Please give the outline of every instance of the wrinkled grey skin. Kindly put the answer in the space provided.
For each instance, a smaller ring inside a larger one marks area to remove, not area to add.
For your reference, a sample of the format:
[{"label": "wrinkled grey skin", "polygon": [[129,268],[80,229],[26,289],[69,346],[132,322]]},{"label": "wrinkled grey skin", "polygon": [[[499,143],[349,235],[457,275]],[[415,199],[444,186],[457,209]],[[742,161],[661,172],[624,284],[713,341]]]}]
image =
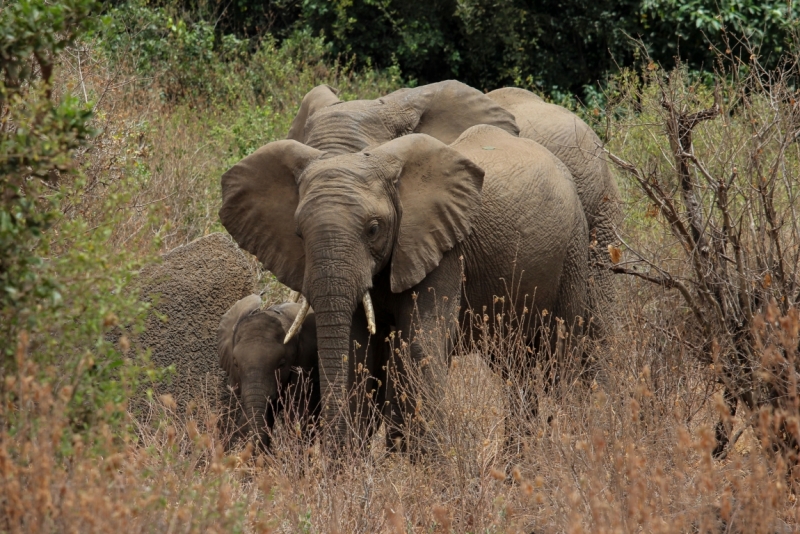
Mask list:
[{"label": "wrinkled grey skin", "polygon": [[339,101],[334,91],[325,84],[312,89],[304,98],[299,111],[290,128],[287,138],[332,154],[354,153],[371,146],[376,146],[409,133],[425,133],[447,144],[453,143],[468,127],[480,124],[494,125],[516,136],[519,132],[513,114],[479,91],[457,81],[446,81],[410,89],[402,89],[375,100]]},{"label": "wrinkled grey skin", "polygon": [[608,247],[616,241],[615,228],[620,221],[620,194],[604,157],[602,143],[594,131],[576,115],[563,107],[547,103],[529,91],[517,88],[501,88],[485,95],[514,115],[520,136],[536,141],[549,150],[564,163],[572,175],[585,213],[590,234],[590,274],[588,294],[593,326],[592,337],[603,338],[608,331],[611,312],[615,307],[612,273],[608,267]]},{"label": "wrinkled grey skin", "polygon": [[251,295],[235,303],[222,317],[217,331],[219,363],[228,375],[229,383],[241,402],[247,426],[258,435],[262,443],[269,445],[269,432],[280,409],[289,409],[291,415],[299,418],[301,428],[307,431],[319,412],[319,377],[317,365],[317,348],[314,312],[308,313],[300,331],[289,343],[284,344],[284,339],[300,308],[297,303],[285,303],[272,306],[264,310],[260,309],[262,299],[257,295]]},{"label": "wrinkled grey skin", "polygon": [[[221,222],[242,247],[256,255],[279,280],[309,299],[316,313],[321,392],[326,402],[321,415],[340,443],[348,437],[344,419],[337,416],[345,404],[345,392],[356,381],[355,370],[362,363],[373,377],[378,404],[389,398],[399,403],[384,375],[390,356],[383,341],[395,327],[409,345],[411,357],[419,363],[428,358],[424,371],[436,403],[451,347],[455,321],[463,307],[493,306],[493,296],[505,296],[512,279],[518,286],[517,313],[522,314],[526,303],[534,314],[545,309],[574,326],[584,311],[588,264],[588,228],[574,184],[565,166],[543,146],[495,126],[480,125],[467,129],[449,146],[425,134],[409,134],[361,152],[332,154],[292,140],[269,143],[234,166],[222,177],[223,205],[220,211]],[[369,289],[375,306],[377,331],[373,354],[351,353],[351,339],[366,347],[366,326],[359,302]],[[390,415],[389,439],[399,436],[400,426],[413,424],[406,414],[413,413],[416,400],[409,395]]]}]

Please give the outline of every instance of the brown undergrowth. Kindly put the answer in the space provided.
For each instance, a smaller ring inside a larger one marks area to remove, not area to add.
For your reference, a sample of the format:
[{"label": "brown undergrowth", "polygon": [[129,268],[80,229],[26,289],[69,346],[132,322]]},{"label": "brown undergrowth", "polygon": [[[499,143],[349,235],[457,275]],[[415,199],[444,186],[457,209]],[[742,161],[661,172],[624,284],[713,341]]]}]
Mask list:
[{"label": "brown undergrowth", "polygon": [[[382,436],[333,457],[325,447],[325,437],[313,442],[305,441],[289,422],[277,424],[270,452],[259,452],[245,439],[226,450],[216,415],[199,406],[188,414],[177,414],[169,398],[151,404],[149,418],[134,434],[120,434],[101,424],[91,435],[73,433],[67,413],[68,385],[56,390],[33,363],[24,364],[25,338],[19,342],[20,373],[6,377],[3,418],[16,422],[14,435],[4,429],[0,449],[2,530],[12,532],[106,532],[124,528],[126,532],[659,532],[784,532],[798,524],[790,456],[772,445],[783,429],[797,432],[796,418],[781,410],[739,415],[731,423],[744,431],[725,461],[713,460],[714,425],[720,416],[730,417],[712,380],[713,372],[685,358],[685,346],[668,343],[650,321],[664,321],[663,301],[669,297],[632,282],[621,289],[623,298],[639,295],[622,320],[622,330],[604,351],[604,385],[576,380],[553,389],[531,372],[528,398],[538,398],[538,412],[529,417],[509,409],[508,397],[520,389],[517,379],[503,380],[490,370],[477,345],[455,354],[446,395],[437,412],[437,446],[420,458],[384,452]],[[764,370],[783,369],[796,354],[784,349],[797,339],[797,313],[779,317],[773,309],[758,319]],[[513,332],[493,343],[514,344]]]}]

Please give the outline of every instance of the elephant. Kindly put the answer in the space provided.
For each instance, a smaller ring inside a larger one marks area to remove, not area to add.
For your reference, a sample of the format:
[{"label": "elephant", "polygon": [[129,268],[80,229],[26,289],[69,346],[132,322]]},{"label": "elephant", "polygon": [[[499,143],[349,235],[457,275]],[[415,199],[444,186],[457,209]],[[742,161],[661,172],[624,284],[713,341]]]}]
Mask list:
[{"label": "elephant", "polygon": [[602,144],[596,133],[582,120],[564,107],[548,103],[532,93],[519,88],[503,88],[489,92],[486,96],[514,115],[520,136],[536,141],[545,147],[563,162],[573,177],[586,216],[590,234],[589,262],[590,270],[588,297],[593,323],[592,336],[602,339],[609,333],[609,311],[615,309],[615,294],[613,290],[613,274],[607,266],[608,247],[617,241],[615,229],[621,218],[621,197],[615,181],[603,156]]},{"label": "elephant", "polygon": [[298,331],[288,342],[284,342],[303,305],[291,302],[274,305],[261,310],[261,297],[255,293],[236,302],[221,318],[217,332],[219,365],[227,373],[230,387],[241,401],[245,420],[241,426],[252,429],[264,446],[269,446],[270,432],[280,409],[289,409],[307,436],[313,434],[313,424],[318,415],[320,394],[315,317],[313,312],[306,313],[304,318],[294,329]]},{"label": "elephant", "polygon": [[620,218],[620,194],[604,158],[600,139],[588,125],[573,113],[563,107],[547,103],[529,91],[517,88],[503,88],[485,94],[458,81],[448,80],[411,89],[405,88],[375,100],[340,101],[333,89],[326,85],[316,86],[305,97],[286,137],[332,154],[357,152],[409,133],[426,133],[447,144],[451,143],[469,127],[479,124],[494,125],[512,134],[534,140],[549,150],[565,164],[575,182],[590,232],[590,268],[588,302],[593,328],[588,332],[594,337],[603,339],[609,330],[606,318],[615,305],[612,276],[606,260],[609,246],[616,241],[614,229]]},{"label": "elephant", "polygon": [[[507,295],[510,282],[522,297],[509,304],[519,313],[540,316],[547,310],[580,332],[581,317],[585,314],[589,240],[586,218],[571,175],[562,162],[540,144],[517,136],[509,119],[504,128],[483,123],[469,127],[448,145],[426,133],[409,133],[354,153],[328,146],[326,152],[292,139],[268,143],[233,166],[222,176],[221,222],[241,247],[255,255],[283,284],[302,293],[316,312],[322,406],[321,418],[340,448],[348,439],[346,394],[362,368],[369,372],[379,409],[389,402],[387,435],[388,445],[407,449],[415,403],[414,395],[395,395],[408,374],[400,364],[397,368],[398,388],[381,373],[390,364],[391,348],[383,340],[393,334],[406,343],[412,361],[422,366],[433,396],[439,395],[458,322],[467,307],[492,306],[495,297]],[[372,333],[371,353],[351,352],[351,347],[366,346]],[[508,114],[495,105],[493,113],[508,119]]]},{"label": "elephant", "polygon": [[[220,413],[218,422],[221,435],[229,436],[239,417],[238,407],[227,386],[225,374],[218,364],[216,329],[221,317],[234,303],[257,290],[259,275],[257,265],[224,233],[213,233],[168,251],[156,262],[145,265],[138,274],[137,287],[141,298],[151,306],[142,333],[127,332],[131,341],[150,351],[152,363],[158,368],[174,367],[174,372],[169,381],[160,382],[153,385],[155,397],[170,395],[175,403],[175,415],[179,417],[189,416],[195,405]],[[145,392],[134,399],[133,412],[140,414],[141,423],[145,423],[149,416]]]},{"label": "elephant", "polygon": [[493,125],[515,135],[520,134],[513,114],[479,91],[460,82],[449,80],[412,89],[401,89],[375,100],[339,101],[334,89],[326,85],[317,86],[304,96],[297,115],[291,124],[287,139],[291,139],[331,154],[356,153],[370,146],[375,146],[410,133],[425,133],[447,144],[453,143],[468,127],[480,124]]}]

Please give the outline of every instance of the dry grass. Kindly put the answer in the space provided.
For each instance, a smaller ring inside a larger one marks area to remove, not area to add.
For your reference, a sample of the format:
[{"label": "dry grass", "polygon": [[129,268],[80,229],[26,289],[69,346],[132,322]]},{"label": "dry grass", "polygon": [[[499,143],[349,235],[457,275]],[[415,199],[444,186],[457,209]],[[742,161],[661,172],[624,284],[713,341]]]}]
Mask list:
[{"label": "dry grass", "polygon": [[[725,408],[707,378],[708,372],[687,361],[678,366],[683,348],[673,344],[666,346],[648,322],[663,319],[663,311],[647,312],[664,297],[633,282],[621,289],[624,297],[639,294],[621,333],[609,348],[605,368],[608,387],[585,388],[581,382],[549,392],[538,389],[540,413],[528,422],[506,409],[509,390],[474,352],[457,354],[449,376],[450,386],[440,410],[439,447],[417,461],[383,451],[381,435],[374,438],[370,450],[360,449],[334,458],[318,441],[310,445],[286,427],[278,424],[270,453],[255,453],[247,441],[225,451],[216,415],[200,408],[189,415],[174,413],[170,402],[152,404],[150,423],[139,427],[138,440],[118,436],[105,427],[97,428],[91,444],[71,432],[65,409],[69,391],[55,391],[32,364],[20,365],[20,375],[7,377],[4,419],[23,422],[12,436],[4,429],[0,451],[0,466],[5,484],[0,500],[5,532],[106,532],[124,528],[126,532],[561,532],[717,532],[778,532],[798,525],[798,513],[786,458],[747,432],[724,462],[713,460],[714,424]],[[765,412],[755,414],[757,431],[769,437],[776,415]],[[520,449],[504,447],[506,431],[515,432]],[[734,420],[735,429],[745,425],[747,416]],[[17,357],[24,360],[24,342]]]}]

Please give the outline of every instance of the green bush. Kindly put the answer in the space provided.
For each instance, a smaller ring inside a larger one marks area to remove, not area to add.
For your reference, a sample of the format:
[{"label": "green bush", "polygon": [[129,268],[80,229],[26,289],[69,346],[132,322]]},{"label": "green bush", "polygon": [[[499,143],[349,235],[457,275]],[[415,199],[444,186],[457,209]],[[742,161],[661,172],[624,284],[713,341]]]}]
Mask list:
[{"label": "green bush", "polygon": [[263,114],[261,107],[269,105],[283,111],[289,106],[299,105],[295,98],[319,83],[326,83],[350,85],[350,81],[383,85],[383,90],[396,86],[400,81],[399,70],[390,68],[385,78],[353,61],[329,61],[333,50],[323,37],[314,37],[309,29],[298,29],[279,41],[270,34],[251,40],[243,40],[232,34],[215,33],[213,22],[163,7],[152,7],[138,0],[133,0],[110,10],[100,42],[116,63],[129,64],[140,75],[152,80],[159,89],[163,100],[170,103],[188,102],[213,106],[237,106],[245,102],[256,107],[255,114]]},{"label": "green bush", "polygon": [[[113,344],[108,333],[120,323],[135,329],[140,328],[147,308],[130,288],[135,267],[148,256],[136,258],[111,244],[109,236],[126,215],[122,209],[129,200],[125,179],[103,197],[90,214],[72,208],[83,204],[86,184],[81,157],[98,132],[90,102],[82,102],[63,91],[53,90],[60,55],[97,26],[98,19],[91,14],[100,6],[93,0],[66,0],[55,5],[44,0],[23,0],[0,11],[0,55],[5,59],[0,89],[2,104],[0,143],[0,274],[0,374],[12,379],[30,360],[43,369],[56,366],[58,373],[46,372],[42,379],[70,392],[71,417],[76,428],[85,428],[99,419],[121,422],[128,393],[139,384],[144,368],[126,338]],[[10,411],[1,418],[13,426],[16,412]],[[0,383],[0,388],[11,388],[14,380]]]},{"label": "green bush", "polygon": [[800,28],[800,7],[796,3],[780,1],[727,0],[721,1],[697,0],[643,0],[641,9],[642,25],[641,36],[650,53],[656,60],[669,65],[674,64],[674,58],[679,57],[693,69],[713,70],[719,53],[729,57],[733,55],[749,63],[751,50],[758,50],[763,65],[769,68],[777,66],[783,54],[791,49],[791,43]]},{"label": "green bush", "polygon": [[[331,59],[356,56],[359,66],[370,65],[380,69],[396,66],[410,79],[424,84],[454,77],[476,87],[489,90],[505,85],[532,87],[558,100],[573,93],[589,100],[592,96],[587,87],[605,86],[606,78],[622,67],[633,67],[638,59],[634,39],[641,39],[649,55],[663,64],[672,65],[677,57],[692,70],[714,70],[714,53],[708,46],[749,61],[748,48],[760,49],[763,64],[774,67],[798,30],[798,4],[780,1],[756,2],[749,0],[605,0],[590,2],[579,0],[530,2],[521,0],[448,0],[414,4],[395,0],[306,0],[302,3],[285,0],[239,0],[226,4],[200,4],[183,0],[161,0],[161,4],[176,12],[183,10],[213,21],[219,35],[234,31],[241,39],[270,34],[281,41],[300,29],[325,38],[330,47]],[[739,46],[739,38],[749,41],[748,47]]]},{"label": "green bush", "polygon": [[45,300],[57,305],[61,300],[57,282],[38,271],[47,248],[42,235],[58,216],[58,182],[65,183],[74,168],[72,156],[93,134],[90,111],[75,99],[67,97],[59,101],[52,98],[52,77],[57,55],[78,39],[79,35],[90,28],[89,15],[97,5],[94,0],[71,0],[55,5],[39,0],[23,0],[6,7],[0,14],[0,57],[3,61],[0,89],[0,155],[0,177],[0,247],[3,251],[0,262],[0,337],[3,341],[4,365],[12,364],[14,334],[18,328],[32,327],[36,316],[27,311]]}]

